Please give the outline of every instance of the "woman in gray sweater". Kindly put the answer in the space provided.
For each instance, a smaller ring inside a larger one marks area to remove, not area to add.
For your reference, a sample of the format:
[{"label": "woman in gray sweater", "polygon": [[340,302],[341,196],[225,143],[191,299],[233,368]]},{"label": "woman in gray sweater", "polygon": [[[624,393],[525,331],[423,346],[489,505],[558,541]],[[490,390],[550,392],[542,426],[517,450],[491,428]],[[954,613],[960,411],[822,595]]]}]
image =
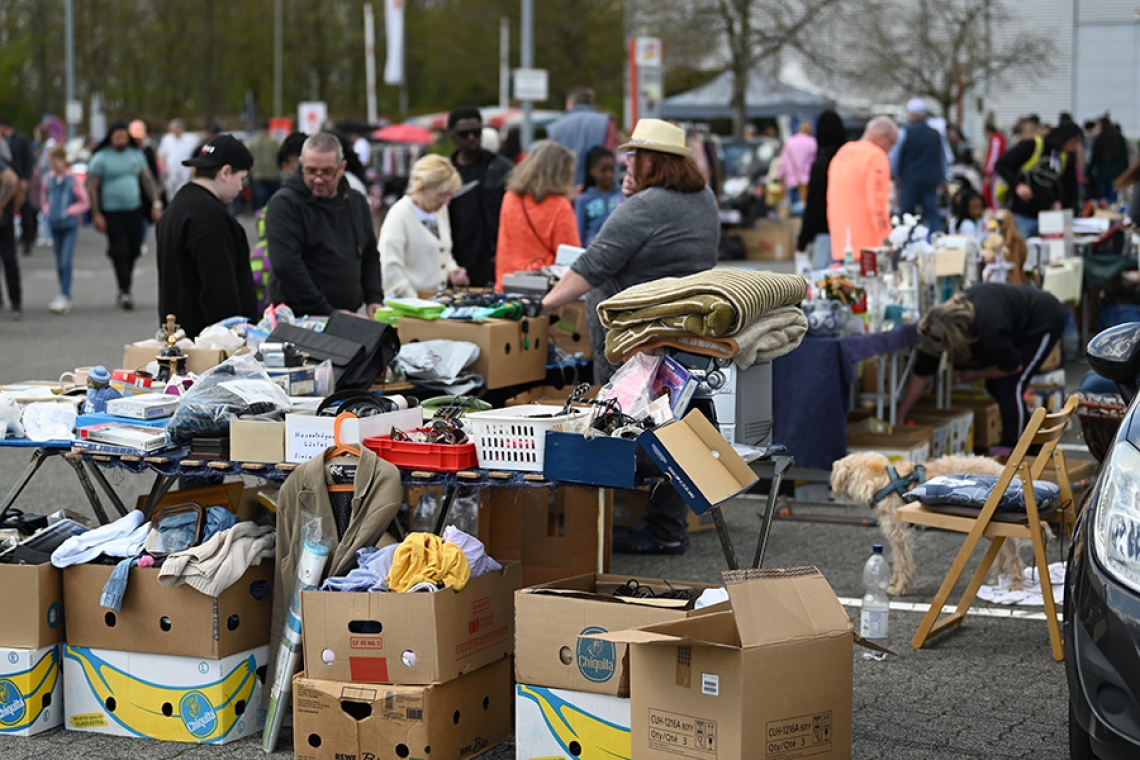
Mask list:
[{"label": "woman in gray sweater", "polygon": [[549,313],[585,294],[591,339],[594,349],[594,383],[604,385],[617,368],[605,359],[605,333],[596,313],[596,304],[630,287],[665,277],[682,277],[713,268],[717,262],[720,223],[716,198],[690,156],[682,129],[656,119],[643,119],[638,122],[630,142],[618,148],[628,151],[628,170],[622,190],[630,197],[613,212],[590,245],[568,273],[543,300],[544,310]]},{"label": "woman in gray sweater", "polygon": [[[585,295],[590,335],[594,351],[594,383],[606,384],[617,368],[605,358],[605,331],[596,313],[597,304],[629,287],[665,277],[683,277],[715,267],[720,227],[716,198],[690,156],[683,129],[654,118],[639,120],[630,141],[618,149],[627,151],[628,172],[622,190],[629,197],[609,217],[584,254],[542,302],[546,314]],[[647,529],[638,529],[613,541],[614,552],[680,554],[688,547],[686,504],[673,489],[656,489],[647,509]]]}]

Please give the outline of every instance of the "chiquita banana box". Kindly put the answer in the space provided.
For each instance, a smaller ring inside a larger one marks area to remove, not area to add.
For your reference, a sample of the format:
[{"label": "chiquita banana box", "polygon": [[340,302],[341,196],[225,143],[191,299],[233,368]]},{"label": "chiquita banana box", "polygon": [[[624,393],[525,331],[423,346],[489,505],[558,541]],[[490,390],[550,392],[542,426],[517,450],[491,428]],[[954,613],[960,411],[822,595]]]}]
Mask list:
[{"label": "chiquita banana box", "polygon": [[61,645],[57,644],[37,649],[0,649],[0,735],[17,736],[31,736],[61,725],[63,714],[63,685],[61,655]]},{"label": "chiquita banana box", "polygon": [[520,760],[545,760],[570,757],[627,760],[631,757],[631,722],[630,699],[612,696],[521,684],[517,684],[515,705],[516,719],[516,757]]},{"label": "chiquita banana box", "polygon": [[265,717],[261,695],[268,647],[255,648],[217,660],[136,653],[66,646],[63,665],[66,696],[66,729],[201,744],[222,744],[250,735],[260,735]]}]

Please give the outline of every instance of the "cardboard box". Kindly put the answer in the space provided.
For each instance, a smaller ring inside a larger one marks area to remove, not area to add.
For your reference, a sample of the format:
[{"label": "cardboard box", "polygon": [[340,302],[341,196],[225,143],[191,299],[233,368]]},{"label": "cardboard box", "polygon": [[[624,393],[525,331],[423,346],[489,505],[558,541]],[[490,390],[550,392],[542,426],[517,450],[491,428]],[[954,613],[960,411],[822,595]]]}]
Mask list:
[{"label": "cardboard box", "polygon": [[350,683],[314,679],[304,672],[294,679],[293,696],[294,756],[296,760],[337,760],[373,758],[430,758],[434,760],[466,760],[502,743],[511,737],[511,678],[508,658],[440,685],[403,686]]},{"label": "cardboard box", "polygon": [[751,468],[712,424],[697,410],[693,410],[682,419],[645,432],[638,439],[638,444],[648,452],[650,458],[670,481],[696,514],[702,514],[712,507],[730,499],[754,485],[759,479]]},{"label": "cardboard box", "polygon": [[[254,495],[246,492],[256,493],[257,488],[245,489],[241,482],[234,482],[192,489],[170,491],[154,505],[156,511],[159,507],[190,502],[196,502],[204,507],[217,506],[225,506],[238,516],[239,521],[254,521],[261,515],[261,508]],[[148,496],[144,494],[137,497],[135,509],[145,511]]]},{"label": "cardboard box", "polygon": [[[201,374],[224,361],[236,352],[223,350],[190,348],[183,350],[187,357],[187,371],[196,374]],[[123,369],[134,370],[145,369],[148,364],[155,361],[159,347],[147,345],[127,344],[124,348],[124,354],[122,364]]]},{"label": "cardboard box", "polygon": [[587,308],[584,301],[573,301],[554,312],[553,319],[549,329],[550,341],[555,347],[569,354],[581,354],[583,359],[590,360],[594,357],[587,319]]},{"label": "cardboard box", "polygon": [[66,725],[68,730],[202,744],[224,744],[248,736],[260,736],[265,718],[259,669],[267,664],[267,645],[219,659],[203,659],[66,646],[64,662]]},{"label": "cardboard box", "polygon": [[865,433],[849,433],[847,437],[847,451],[873,451],[882,453],[892,461],[906,461],[916,463],[924,463],[930,459],[933,445],[933,429],[927,426],[917,425],[913,426],[897,426],[892,433],[879,434]]},{"label": "cardboard box", "polygon": [[[651,486],[644,486],[636,489],[614,489],[613,494],[613,525],[615,529],[620,528],[630,529],[645,526],[645,518],[648,508]],[[716,529],[711,511],[699,515],[690,510],[686,510],[687,532],[697,533]],[[732,502],[721,505],[722,510],[731,508]]]},{"label": "cardboard box", "polygon": [[67,613],[67,641],[72,646],[216,660],[268,644],[272,601],[271,589],[275,579],[273,562],[266,561],[248,569],[239,581],[216,597],[209,597],[189,586],[165,587],[158,582],[158,568],[131,568],[122,607],[118,613],[99,606],[101,593],[114,567],[110,565],[78,565],[66,568],[63,573],[64,602]]},{"label": "cardboard box", "polygon": [[[515,758],[560,758],[573,757],[627,760],[632,757],[630,700],[625,698],[524,684],[517,684],[515,692]],[[573,721],[548,720],[557,715],[573,717]]]},{"label": "cardboard box", "polygon": [[970,446],[970,431],[973,425],[974,414],[971,410],[953,409],[939,409],[928,406],[917,406],[911,417],[917,424],[932,427],[932,443],[931,458],[947,455],[969,454],[973,450]]},{"label": "cardboard box", "polygon": [[728,582],[731,611],[716,612],[632,631],[599,635],[602,640],[631,644],[632,683],[631,699],[633,755],[648,760],[723,760],[745,758],[834,760],[851,758],[854,630],[847,614],[824,577],[811,567],[785,571],[774,570],[746,571],[738,575],[753,579]]},{"label": "cardboard box", "polygon": [[290,396],[310,396],[316,394],[316,385],[315,368],[311,366],[304,366],[300,367],[280,368],[268,367],[266,371],[271,380],[280,387]]},{"label": "cardboard box", "polygon": [[[608,571],[611,562],[613,491],[573,487],[555,489],[511,488],[489,488],[480,504],[478,538],[485,544],[488,554],[501,562],[516,561],[522,564],[522,586],[530,586],[597,571],[601,560],[603,570]],[[599,517],[603,520],[601,528],[602,544],[599,548]]]},{"label": "cardboard box", "polygon": [[33,736],[63,724],[63,678],[60,643],[38,648],[0,648],[0,736]]},{"label": "cardboard box", "polygon": [[0,568],[0,607],[10,613],[0,616],[0,646],[14,649],[35,650],[64,641],[64,626],[62,572],[50,564],[36,565],[2,564]]},{"label": "cardboard box", "polygon": [[972,430],[972,443],[971,450],[979,448],[988,448],[1000,445],[1002,437],[1002,426],[1000,408],[996,402],[987,395],[953,393],[951,397],[952,406],[971,410],[974,414],[974,422]]},{"label": "cardboard box", "polygon": [[545,380],[548,351],[547,342],[549,322],[546,318],[525,318],[519,321],[492,319],[480,323],[441,319],[432,321],[404,317],[399,324],[399,336],[402,343],[440,339],[472,342],[480,347],[480,355],[468,368],[484,377],[487,389],[495,389]]},{"label": "cardboard box", "polygon": [[[556,388],[552,386],[539,386],[528,390],[509,398],[505,402],[506,407],[540,403],[549,404],[553,402],[564,402],[576,388],[576,385],[566,385],[561,388]],[[596,397],[602,386],[590,385],[589,390],[585,393],[584,398],[591,399]]]},{"label": "cardboard box", "polygon": [[[616,598],[613,591],[628,582],[629,576],[587,574],[521,590],[515,594],[515,623],[516,627],[515,666],[516,682],[626,697],[629,693],[628,650],[624,645],[582,637],[596,634],[630,629],[686,618],[694,603],[677,600]],[[670,587],[695,589],[698,593],[708,588],[710,584],[652,579],[634,578],[639,584],[664,592]]]},{"label": "cardboard box", "polygon": [[286,433],[286,422],[261,419],[260,418],[235,418],[229,423],[230,443],[230,457],[232,461],[239,462],[270,463],[274,464],[286,461],[285,447]]},{"label": "cardboard box", "polygon": [[791,260],[795,251],[796,242],[800,229],[800,220],[796,218],[787,220],[765,219],[757,220],[753,228],[740,230],[736,233],[744,242],[746,258],[754,260]]},{"label": "cardboard box", "polygon": [[[334,433],[335,417],[308,414],[288,413],[285,420],[285,462],[304,462],[320,454],[334,444]],[[417,407],[368,417],[347,420],[342,424],[341,436],[344,443],[358,444],[366,437],[386,435],[394,428],[403,430],[417,428],[423,425],[423,411]]]},{"label": "cardboard box", "polygon": [[309,676],[321,680],[403,684],[429,684],[446,682],[512,655],[514,636],[513,593],[522,585],[520,565],[516,562],[505,562],[502,570],[474,578],[460,591],[444,590],[431,594],[385,593],[353,593],[309,591],[302,594],[305,658]]}]

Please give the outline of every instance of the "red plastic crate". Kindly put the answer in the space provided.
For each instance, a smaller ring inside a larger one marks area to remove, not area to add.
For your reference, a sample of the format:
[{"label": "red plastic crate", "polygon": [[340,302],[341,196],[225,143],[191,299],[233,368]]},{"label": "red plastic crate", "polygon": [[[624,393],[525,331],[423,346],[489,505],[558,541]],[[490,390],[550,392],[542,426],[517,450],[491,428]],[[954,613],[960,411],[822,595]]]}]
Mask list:
[{"label": "red plastic crate", "polygon": [[471,442],[455,445],[436,444],[415,442],[394,441],[388,436],[373,436],[364,439],[363,445],[383,459],[401,468],[445,472],[455,472],[460,470],[477,468],[478,462],[475,444]]}]

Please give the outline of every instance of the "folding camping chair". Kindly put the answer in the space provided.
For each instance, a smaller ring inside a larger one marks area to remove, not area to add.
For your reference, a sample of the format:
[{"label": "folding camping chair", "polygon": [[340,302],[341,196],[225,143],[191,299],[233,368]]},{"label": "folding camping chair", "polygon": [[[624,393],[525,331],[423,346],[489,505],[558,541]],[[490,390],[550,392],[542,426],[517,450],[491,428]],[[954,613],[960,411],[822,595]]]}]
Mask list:
[{"label": "folding camping chair", "polygon": [[[963,544],[912,641],[913,648],[922,648],[931,637],[961,624],[1005,540],[1012,538],[1027,538],[1031,541],[1044,601],[1044,608],[1054,659],[1063,660],[1063,645],[1054,602],[1046,558],[1042,520],[1059,523],[1065,530],[1075,522],[1075,507],[1063,452],[1058,446],[1066,428],[1078,408],[1078,398],[1069,398],[1061,412],[1049,415],[1042,407],[1035,411],[984,506],[973,516],[947,513],[915,503],[900,507],[896,515],[904,522],[968,534]],[[963,573],[969,559],[984,535],[992,541],[953,613],[940,620],[942,609]],[[1051,461],[1055,470],[1060,495],[1058,500],[1044,507],[1038,505],[1032,482],[1039,479]],[[1025,512],[997,512],[998,504],[1015,477],[1020,477],[1023,487]],[[1036,457],[1027,456],[1031,446],[1042,446]]]}]

